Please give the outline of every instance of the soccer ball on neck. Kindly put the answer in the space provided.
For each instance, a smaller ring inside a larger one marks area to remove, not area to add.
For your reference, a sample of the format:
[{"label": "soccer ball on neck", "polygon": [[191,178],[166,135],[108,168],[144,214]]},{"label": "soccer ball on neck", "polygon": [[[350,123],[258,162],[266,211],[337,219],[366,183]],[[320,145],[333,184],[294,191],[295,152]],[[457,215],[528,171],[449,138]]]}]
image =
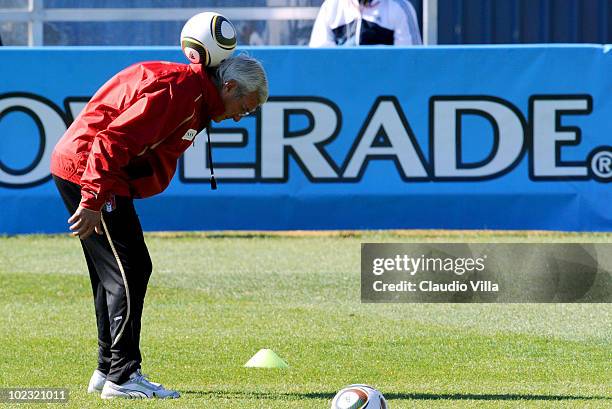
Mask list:
[{"label": "soccer ball on neck", "polygon": [[235,28],[229,20],[220,14],[215,12],[203,12],[192,17],[185,23],[180,36],[182,50],[191,63],[200,64],[206,67],[216,67],[233,53],[237,44],[237,37]]},{"label": "soccer ball on neck", "polygon": [[339,391],[332,400],[331,409],[390,409],[383,395],[377,390],[371,386],[360,384],[354,384],[346,387]]}]

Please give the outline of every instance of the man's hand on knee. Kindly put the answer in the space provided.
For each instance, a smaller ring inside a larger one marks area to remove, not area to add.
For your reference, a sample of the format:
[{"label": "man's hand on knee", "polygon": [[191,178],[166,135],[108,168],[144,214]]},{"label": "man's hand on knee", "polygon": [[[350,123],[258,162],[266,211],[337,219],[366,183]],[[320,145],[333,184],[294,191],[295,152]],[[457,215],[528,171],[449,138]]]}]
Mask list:
[{"label": "man's hand on knee", "polygon": [[100,211],[96,211],[84,208],[80,204],[75,212],[68,220],[72,236],[78,236],[81,240],[85,240],[94,231],[98,234],[102,234],[101,221],[101,215]]}]

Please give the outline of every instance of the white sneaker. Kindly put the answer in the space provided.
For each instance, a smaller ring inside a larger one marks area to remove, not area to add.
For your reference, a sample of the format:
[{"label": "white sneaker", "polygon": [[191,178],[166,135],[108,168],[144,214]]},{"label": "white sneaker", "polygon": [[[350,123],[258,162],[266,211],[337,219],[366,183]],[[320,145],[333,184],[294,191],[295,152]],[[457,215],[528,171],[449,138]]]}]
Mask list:
[{"label": "white sneaker", "polygon": [[90,379],[88,387],[87,392],[91,394],[96,393],[101,393],[104,385],[106,381],[106,375],[96,369],[92,375]]},{"label": "white sneaker", "polygon": [[167,390],[161,384],[149,381],[145,375],[139,370],[135,371],[125,383],[119,385],[107,380],[104,384],[101,395],[102,399],[121,398],[131,399],[150,398],[177,398],[181,395],[177,391]]}]

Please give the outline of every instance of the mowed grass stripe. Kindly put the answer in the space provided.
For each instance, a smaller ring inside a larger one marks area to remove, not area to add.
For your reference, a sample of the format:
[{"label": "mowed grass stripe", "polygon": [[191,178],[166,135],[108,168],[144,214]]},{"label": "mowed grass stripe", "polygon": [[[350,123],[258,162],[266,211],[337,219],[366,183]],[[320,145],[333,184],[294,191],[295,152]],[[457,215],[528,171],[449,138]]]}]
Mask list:
[{"label": "mowed grass stripe", "polygon": [[[327,407],[333,393],[348,382],[372,383],[384,392],[393,407],[607,407],[612,403],[609,362],[612,351],[606,325],[610,325],[610,307],[606,304],[562,305],[375,305],[359,303],[358,281],[359,239],[341,237],[279,238],[181,238],[149,237],[152,255],[157,265],[147,297],[143,327],[144,370],[157,379],[184,392],[180,402],[141,402],[129,407],[183,407],[256,408]],[[0,386],[63,386],[71,388],[72,407],[101,407],[105,404],[83,392],[96,360],[95,328],[91,292],[77,241],[40,236],[26,239],[0,239],[0,261],[9,254],[21,254],[25,259],[28,245],[37,250],[50,241],[72,265],[63,274],[58,264],[31,251],[28,261],[34,271],[0,264]],[[290,370],[254,370],[241,367],[252,354],[264,347],[272,348],[290,363]],[[236,253],[251,262],[240,274],[234,271]],[[574,330],[587,335],[567,336],[575,318]],[[276,246],[278,263],[267,266],[275,253],[271,245]],[[313,254],[326,254],[313,262],[304,262]],[[249,275],[246,286],[240,286],[240,275]],[[214,268],[202,260],[216,260]],[[290,260],[301,254],[301,262]],[[330,247],[343,250],[329,253]]]}]

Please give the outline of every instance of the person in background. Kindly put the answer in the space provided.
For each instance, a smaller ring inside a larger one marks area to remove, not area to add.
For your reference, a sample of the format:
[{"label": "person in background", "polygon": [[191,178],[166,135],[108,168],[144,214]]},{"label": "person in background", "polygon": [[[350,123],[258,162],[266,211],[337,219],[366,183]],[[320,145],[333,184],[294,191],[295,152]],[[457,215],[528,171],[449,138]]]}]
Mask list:
[{"label": "person in background", "polygon": [[421,45],[422,42],[415,10],[411,3],[407,0],[324,0],[312,30],[309,47],[318,47],[374,45]]},{"label": "person in background", "polygon": [[261,46],[266,45],[262,37],[258,31],[255,23],[250,21],[246,21],[242,26],[241,30],[241,34],[242,38],[246,45],[253,46]]}]

